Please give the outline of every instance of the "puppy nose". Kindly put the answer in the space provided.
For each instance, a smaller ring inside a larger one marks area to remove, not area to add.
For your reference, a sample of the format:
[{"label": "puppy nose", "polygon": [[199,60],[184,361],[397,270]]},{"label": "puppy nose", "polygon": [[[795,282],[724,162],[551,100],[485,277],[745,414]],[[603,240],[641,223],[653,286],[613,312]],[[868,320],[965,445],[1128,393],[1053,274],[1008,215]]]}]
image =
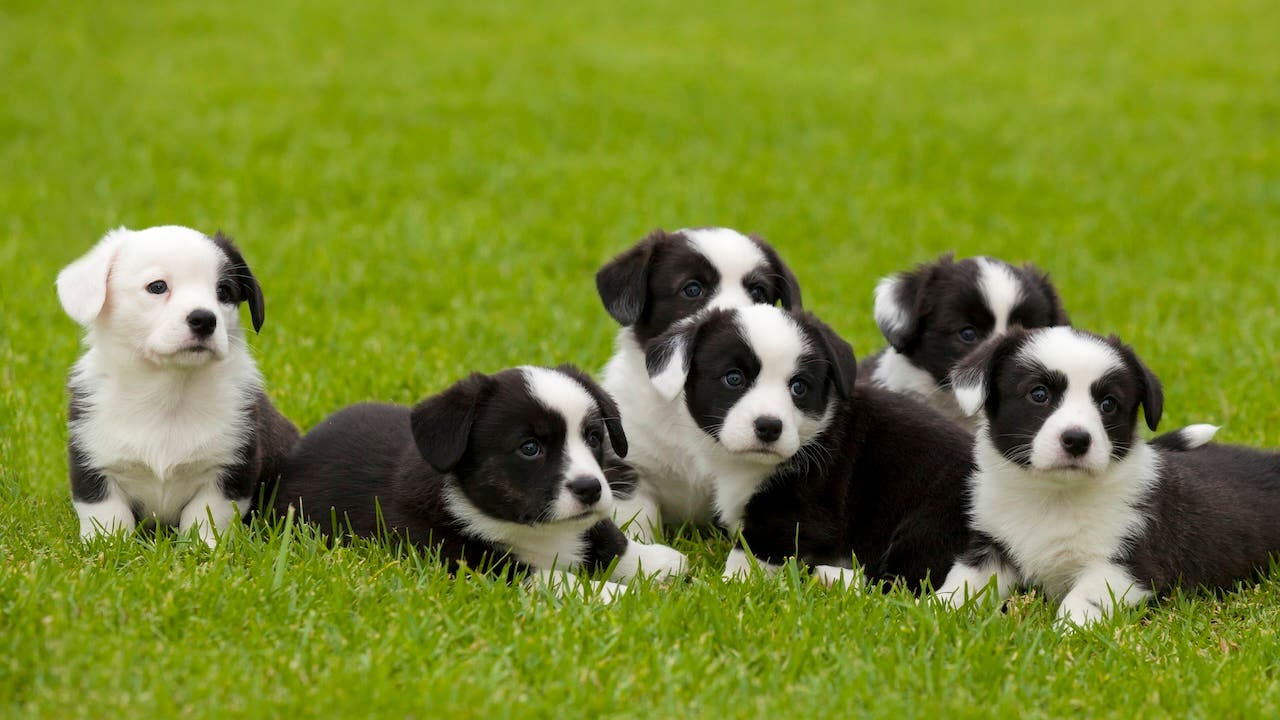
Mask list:
[{"label": "puppy nose", "polygon": [[1072,428],[1063,432],[1061,436],[1061,442],[1064,449],[1068,454],[1074,457],[1078,457],[1087,453],[1091,444],[1091,436],[1087,431],[1077,428]]},{"label": "puppy nose", "polygon": [[567,487],[574,497],[586,505],[593,505],[600,499],[601,493],[601,483],[599,479],[591,476],[581,476],[567,482]]},{"label": "puppy nose", "polygon": [[213,312],[203,309],[193,310],[187,317],[186,320],[192,332],[199,337],[206,337],[212,334],[216,328],[217,320],[216,316]]},{"label": "puppy nose", "polygon": [[770,416],[762,416],[755,419],[754,424],[755,434],[758,439],[764,442],[772,442],[777,440],[780,436],[782,432],[783,426],[781,419]]}]

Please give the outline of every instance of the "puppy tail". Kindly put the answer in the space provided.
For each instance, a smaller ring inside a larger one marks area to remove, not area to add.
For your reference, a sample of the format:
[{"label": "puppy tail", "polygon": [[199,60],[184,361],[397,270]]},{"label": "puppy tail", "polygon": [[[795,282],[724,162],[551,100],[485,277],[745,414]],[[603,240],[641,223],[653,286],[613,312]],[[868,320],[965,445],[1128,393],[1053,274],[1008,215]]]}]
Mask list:
[{"label": "puppy tail", "polygon": [[1172,451],[1184,451],[1198,448],[1208,443],[1213,439],[1220,428],[1210,424],[1193,424],[1166,433],[1156,437],[1149,442],[1152,446]]}]

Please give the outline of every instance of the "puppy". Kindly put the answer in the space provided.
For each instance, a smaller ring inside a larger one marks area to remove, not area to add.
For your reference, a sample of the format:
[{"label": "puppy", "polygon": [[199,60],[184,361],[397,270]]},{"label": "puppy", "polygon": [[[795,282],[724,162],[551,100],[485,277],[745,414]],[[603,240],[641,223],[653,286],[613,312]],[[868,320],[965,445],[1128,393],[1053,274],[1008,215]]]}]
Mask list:
[{"label": "puppy", "polygon": [[994,258],[978,257],[955,261],[949,254],[934,261],[917,266],[914,270],[886,277],[875,288],[874,318],[890,346],[868,360],[861,366],[860,377],[892,391],[913,394],[971,431],[976,428],[976,420],[963,415],[949,388],[949,371],[984,340],[1014,327],[1032,328],[1071,324],[1057,293],[1048,276],[1029,264],[1018,267]]},{"label": "puppy", "polygon": [[[612,578],[626,581],[643,572],[665,578],[684,573],[685,557],[671,548],[631,543],[610,519],[615,503],[601,468],[606,432],[616,454],[626,457],[628,445],[615,403],[592,380],[565,365],[556,370],[526,366],[489,375],[476,373],[413,408],[378,404],[354,405],[333,414],[306,435],[286,463],[275,505],[279,513],[293,505],[326,533],[370,537],[385,533],[436,553],[452,572],[462,565],[531,572],[562,591],[576,584],[564,571],[583,566],[600,569],[616,562]],[[607,582],[598,589],[607,600],[623,588]]]},{"label": "puppy", "polygon": [[107,233],[91,251],[62,270],[57,279],[58,298],[68,315],[87,329],[87,350],[70,372],[69,449],[70,487],[83,539],[134,528],[141,518],[152,518],[186,532],[194,528],[203,541],[214,545],[217,533],[247,514],[262,482],[275,478],[280,463],[298,439],[298,430],[271,405],[239,324],[238,307],[247,302],[256,333],[265,317],[263,290],[231,239],[219,234],[211,237],[184,227],[166,226],[137,231],[120,228]]},{"label": "puppy", "polygon": [[972,471],[970,435],[913,398],[856,382],[856,361],[851,347],[814,316],[759,306],[713,311],[678,325],[649,345],[647,359],[653,386],[662,397],[675,402],[677,419],[667,429],[693,446],[699,476],[714,489],[713,502],[719,520],[736,533],[738,541],[725,563],[725,578],[742,578],[753,564],[747,551],[770,573],[788,557],[797,556],[827,582],[855,585],[854,555],[874,579],[901,580],[915,590],[929,576],[939,580],[968,542],[963,499],[964,478]]},{"label": "puppy", "polygon": [[602,385],[619,403],[631,439],[630,474],[623,464],[609,461],[611,477],[631,476],[630,486],[621,488],[616,518],[636,537],[648,541],[663,522],[705,524],[712,520],[711,485],[695,472],[693,454],[698,451],[698,443],[671,432],[675,409],[655,392],[648,379],[644,354],[645,344],[681,320],[703,310],[761,304],[800,308],[801,292],[795,276],[769,244],[759,238],[723,228],[701,228],[673,232],[656,231],[600,269],[596,277],[598,292],[607,311],[622,327],[617,336],[614,354],[604,369]]},{"label": "puppy", "polygon": [[1129,347],[1118,340],[1067,328],[1015,330],[971,355],[952,373],[956,396],[963,410],[984,417],[975,448],[977,469],[970,480],[972,544],[951,570],[937,594],[955,607],[994,580],[994,596],[1005,598],[1014,586],[1032,585],[1061,600],[1057,617],[1068,626],[1087,625],[1109,614],[1117,604],[1134,604],[1176,588],[1228,588],[1267,569],[1270,556],[1280,549],[1280,454],[1206,443],[1215,428],[1197,425],[1180,431],[1187,443],[1176,450],[1152,447],[1141,438],[1138,410],[1149,429],[1156,429],[1164,407],[1161,383]]}]

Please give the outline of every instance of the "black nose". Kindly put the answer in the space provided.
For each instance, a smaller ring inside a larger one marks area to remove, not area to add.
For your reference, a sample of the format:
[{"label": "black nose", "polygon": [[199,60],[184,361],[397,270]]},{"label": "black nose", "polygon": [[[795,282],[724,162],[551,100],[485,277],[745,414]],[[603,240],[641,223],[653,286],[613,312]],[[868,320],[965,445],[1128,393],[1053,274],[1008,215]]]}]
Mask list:
[{"label": "black nose", "polygon": [[569,481],[567,487],[574,497],[586,505],[593,505],[600,499],[601,493],[601,483],[599,479],[589,476],[581,476]]},{"label": "black nose", "polygon": [[754,422],[755,435],[758,439],[764,442],[772,442],[777,440],[781,436],[783,425],[782,421],[778,418],[770,416],[760,416]]},{"label": "black nose", "polygon": [[1091,444],[1091,436],[1087,431],[1076,428],[1072,428],[1063,432],[1061,436],[1061,442],[1064,449],[1068,454],[1074,457],[1078,457],[1087,453]]},{"label": "black nose", "polygon": [[199,309],[191,312],[186,319],[191,330],[196,336],[203,337],[207,337],[213,333],[216,327],[217,321],[216,315],[211,311],[203,309]]}]

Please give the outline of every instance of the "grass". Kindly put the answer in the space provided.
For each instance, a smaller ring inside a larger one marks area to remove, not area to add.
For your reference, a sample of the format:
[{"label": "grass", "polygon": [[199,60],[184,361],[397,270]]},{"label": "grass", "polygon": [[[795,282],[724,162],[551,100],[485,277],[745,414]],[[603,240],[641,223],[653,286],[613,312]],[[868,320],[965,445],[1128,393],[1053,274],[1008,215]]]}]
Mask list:
[{"label": "grass", "polygon": [[259,527],[212,552],[162,536],[82,547],[66,489],[63,377],[78,352],[78,329],[60,312],[53,276],[111,226],[179,223],[235,235],[267,290],[267,324],[253,345],[278,406],[305,428],[341,405],[370,398],[410,403],[472,370],[571,360],[593,370],[607,359],[614,330],[593,293],[594,268],[654,227],[727,224],[771,238],[803,281],[806,302],[865,354],[880,346],[869,308],[875,278],[948,250],[1034,261],[1051,270],[1077,325],[1124,335],[1167,383],[1166,425],[1220,422],[1225,441],[1280,446],[1280,282],[1280,17],[1266,0],[1094,2],[698,3],[431,3],[255,2],[135,4],[9,0],[0,7],[0,324],[0,716],[265,715],[754,717],[815,715],[1272,716],[1280,712],[1280,585],[1272,579],[1223,597],[1178,598],[1065,638],[1051,628],[1052,607],[1036,597],[1017,599],[1007,613],[952,617],[898,595],[863,597],[820,589],[799,573],[729,587],[717,581],[727,542],[688,533],[674,542],[694,559],[692,583],[648,588],[607,608],[469,578],[452,581],[429,564],[366,543],[327,551],[312,535]]}]

